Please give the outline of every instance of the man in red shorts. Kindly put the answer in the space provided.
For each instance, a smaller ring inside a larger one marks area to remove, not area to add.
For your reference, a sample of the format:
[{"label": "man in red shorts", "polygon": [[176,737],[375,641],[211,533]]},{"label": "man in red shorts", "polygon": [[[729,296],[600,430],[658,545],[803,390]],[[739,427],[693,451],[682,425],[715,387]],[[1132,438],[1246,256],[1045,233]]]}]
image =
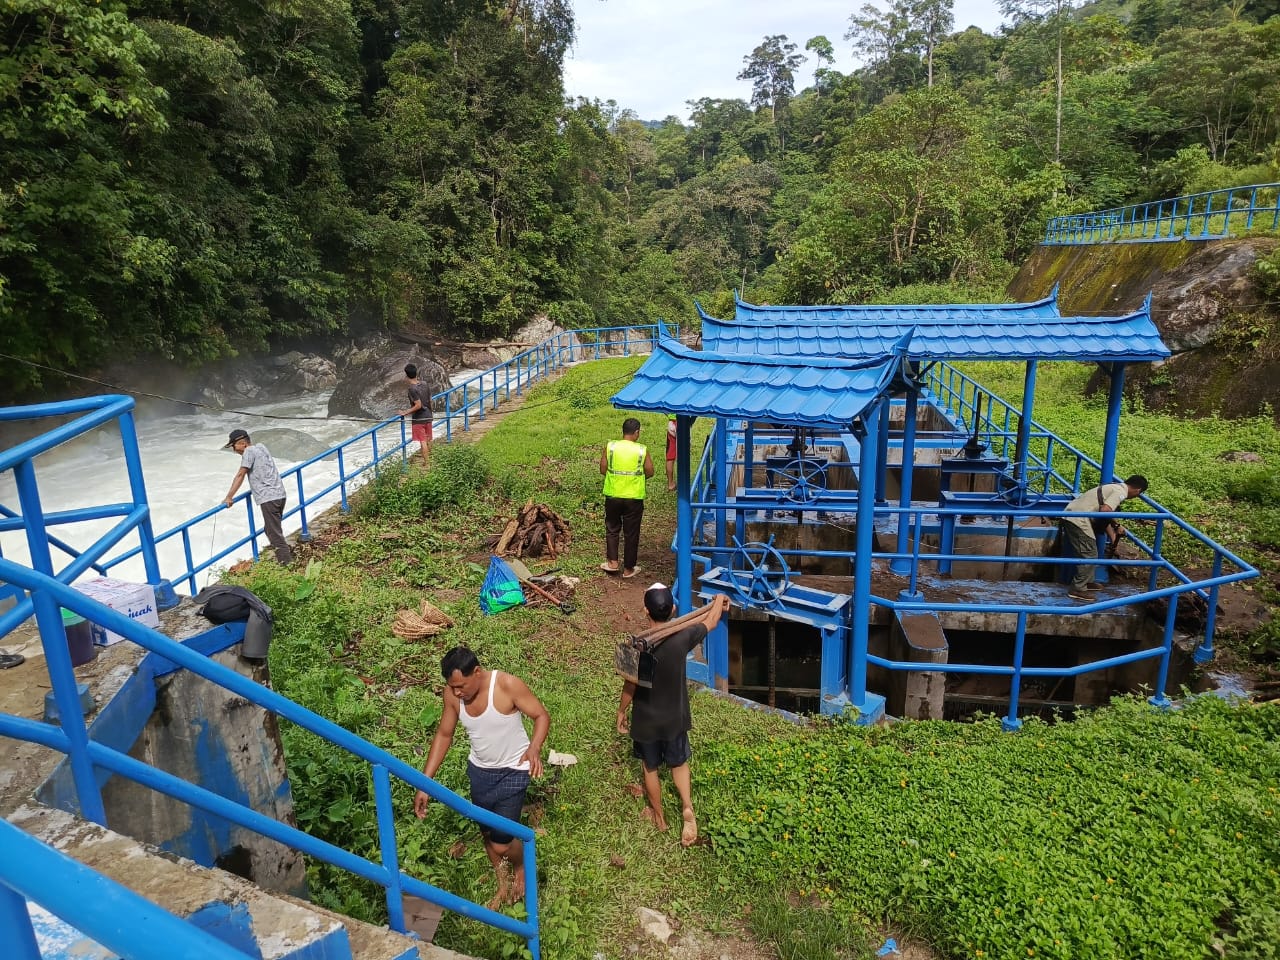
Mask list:
[{"label": "man in red shorts", "polygon": [[409,363],[404,368],[410,405],[406,410],[397,411],[398,416],[411,416],[411,440],[419,442],[424,469],[428,467],[432,437],[432,418],[433,414],[430,387],[418,380],[418,371],[415,364]]}]

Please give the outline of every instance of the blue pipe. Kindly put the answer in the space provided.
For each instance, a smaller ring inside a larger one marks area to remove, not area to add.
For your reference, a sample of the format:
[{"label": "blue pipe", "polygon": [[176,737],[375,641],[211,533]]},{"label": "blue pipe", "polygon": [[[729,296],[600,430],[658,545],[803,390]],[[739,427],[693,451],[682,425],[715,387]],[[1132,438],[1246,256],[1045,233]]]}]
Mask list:
[{"label": "blue pipe", "polygon": [[[5,870],[0,865],[0,931],[5,931],[4,937],[9,951],[9,960],[42,960],[42,955],[36,940],[33,924],[27,908],[27,899],[5,884]],[[0,848],[3,848],[3,834],[9,829],[17,829],[0,820]],[[12,863],[20,862],[11,853]]]},{"label": "blue pipe", "polygon": [[399,864],[394,814],[390,778],[386,767],[381,764],[372,764],[372,772],[382,866],[387,878],[385,893],[390,927],[401,934],[406,932],[403,907],[401,875]]}]

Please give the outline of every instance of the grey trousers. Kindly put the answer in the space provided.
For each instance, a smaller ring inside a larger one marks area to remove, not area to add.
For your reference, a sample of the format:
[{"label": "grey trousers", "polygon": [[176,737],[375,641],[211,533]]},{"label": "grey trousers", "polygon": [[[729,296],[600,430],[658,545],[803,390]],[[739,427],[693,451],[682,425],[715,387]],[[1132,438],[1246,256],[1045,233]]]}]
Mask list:
[{"label": "grey trousers", "polygon": [[259,504],[262,517],[265,536],[275,552],[277,561],[282,564],[288,564],[292,556],[291,549],[285,539],[282,528],[282,517],[286,502],[286,498]]},{"label": "grey trousers", "polygon": [[1071,587],[1077,590],[1083,589],[1093,578],[1095,564],[1090,562],[1098,557],[1098,545],[1096,536],[1091,530],[1087,534],[1075,524],[1063,520],[1061,525],[1065,541],[1069,543],[1072,551],[1082,561],[1076,565]]}]

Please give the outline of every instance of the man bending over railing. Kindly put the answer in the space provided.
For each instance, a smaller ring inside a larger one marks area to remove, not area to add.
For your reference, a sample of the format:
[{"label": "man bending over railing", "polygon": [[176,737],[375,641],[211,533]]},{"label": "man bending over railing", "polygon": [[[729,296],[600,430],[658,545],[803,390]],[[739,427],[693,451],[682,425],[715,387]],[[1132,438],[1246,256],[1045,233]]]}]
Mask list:
[{"label": "man bending over railing", "polygon": [[[542,776],[541,750],[550,729],[549,713],[524,682],[513,675],[481,668],[474,653],[466,647],[454,647],[442,658],[441,667],[446,684],[442,716],[430,747],[423,773],[433,779],[451,746],[457,723],[461,721],[470,736],[471,748],[467,767],[472,802],[477,806],[518,822],[530,778]],[[522,844],[516,837],[481,827],[485,848],[497,878],[497,892],[488,905],[491,910],[522,899],[526,890]],[[417,791],[413,809],[419,819],[425,817],[430,798],[424,791]],[[532,738],[523,727],[522,715],[533,721]]]},{"label": "man bending over railing", "polygon": [[[1060,523],[1063,539],[1079,559],[1068,594],[1073,600],[1092,601],[1091,591],[1096,591],[1099,585],[1092,580],[1095,565],[1092,561],[1098,557],[1098,537],[1105,532],[1113,549],[1123,532],[1123,528],[1113,520],[1103,517],[1063,517]],[[1085,491],[1068,504],[1066,511],[1084,513],[1113,512],[1127,500],[1140,496],[1148,487],[1148,481],[1140,475],[1133,475],[1124,482],[1103,484]]]}]

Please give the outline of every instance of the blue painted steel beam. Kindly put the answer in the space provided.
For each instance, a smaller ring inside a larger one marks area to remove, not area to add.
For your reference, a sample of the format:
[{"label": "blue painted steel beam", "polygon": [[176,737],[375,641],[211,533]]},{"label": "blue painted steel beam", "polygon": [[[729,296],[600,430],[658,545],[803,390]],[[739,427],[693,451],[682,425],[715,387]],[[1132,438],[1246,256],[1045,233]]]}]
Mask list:
[{"label": "blue painted steel beam", "polygon": [[20,917],[16,915],[23,896],[67,922],[91,940],[130,960],[246,960],[246,955],[105,876],[46,845],[5,821],[0,819],[0,888],[16,892],[22,896],[0,896],[0,925],[7,947],[18,949],[12,960],[26,960],[35,937],[24,905]]},{"label": "blue painted steel beam", "polygon": [[1025,366],[1022,410],[1019,418],[1015,451],[1015,476],[1020,485],[1025,485],[1027,474],[1027,464],[1029,453],[1031,426],[1033,421],[1034,402],[1038,365],[1038,361],[1028,361]]},{"label": "blue painted steel beam", "polygon": [[[714,429],[712,458],[713,480],[716,498],[723,501],[728,500],[729,450],[729,421],[723,418],[717,418]],[[727,545],[727,510],[717,510],[714,515],[716,547],[722,551]],[[739,531],[739,539],[745,536],[744,532]],[[693,531],[700,533],[700,529]]]},{"label": "blue painted steel beam", "polygon": [[691,499],[690,494],[691,428],[694,417],[682,414],[676,419],[677,461],[677,595],[678,613],[682,615],[692,611],[693,588],[692,567],[692,546],[693,536]]},{"label": "blue painted steel beam", "polygon": [[1106,428],[1100,471],[1102,483],[1111,483],[1115,477],[1115,463],[1123,401],[1123,391],[1125,376],[1125,364],[1116,363],[1111,365],[1110,371]]},{"label": "blue painted steel beam", "polygon": [[[866,689],[872,561],[874,539],[875,482],[866,482],[877,475],[879,469],[880,435],[882,423],[881,412],[887,405],[883,397],[878,402],[881,409],[868,409],[861,419],[863,433],[860,439],[859,488],[854,569],[849,699],[852,705],[860,711],[860,720],[874,720],[876,711],[870,708],[872,697]],[[883,709],[883,697],[879,707]]]},{"label": "blue painted steel beam", "polygon": [[[918,409],[918,390],[914,385],[910,385],[907,391],[901,460],[902,468],[900,506],[905,510],[911,508],[916,430],[916,421]],[[898,513],[897,550],[898,554],[907,554],[912,514]],[[900,575],[907,575],[911,570],[911,560],[905,557],[891,561],[891,570]]]}]

